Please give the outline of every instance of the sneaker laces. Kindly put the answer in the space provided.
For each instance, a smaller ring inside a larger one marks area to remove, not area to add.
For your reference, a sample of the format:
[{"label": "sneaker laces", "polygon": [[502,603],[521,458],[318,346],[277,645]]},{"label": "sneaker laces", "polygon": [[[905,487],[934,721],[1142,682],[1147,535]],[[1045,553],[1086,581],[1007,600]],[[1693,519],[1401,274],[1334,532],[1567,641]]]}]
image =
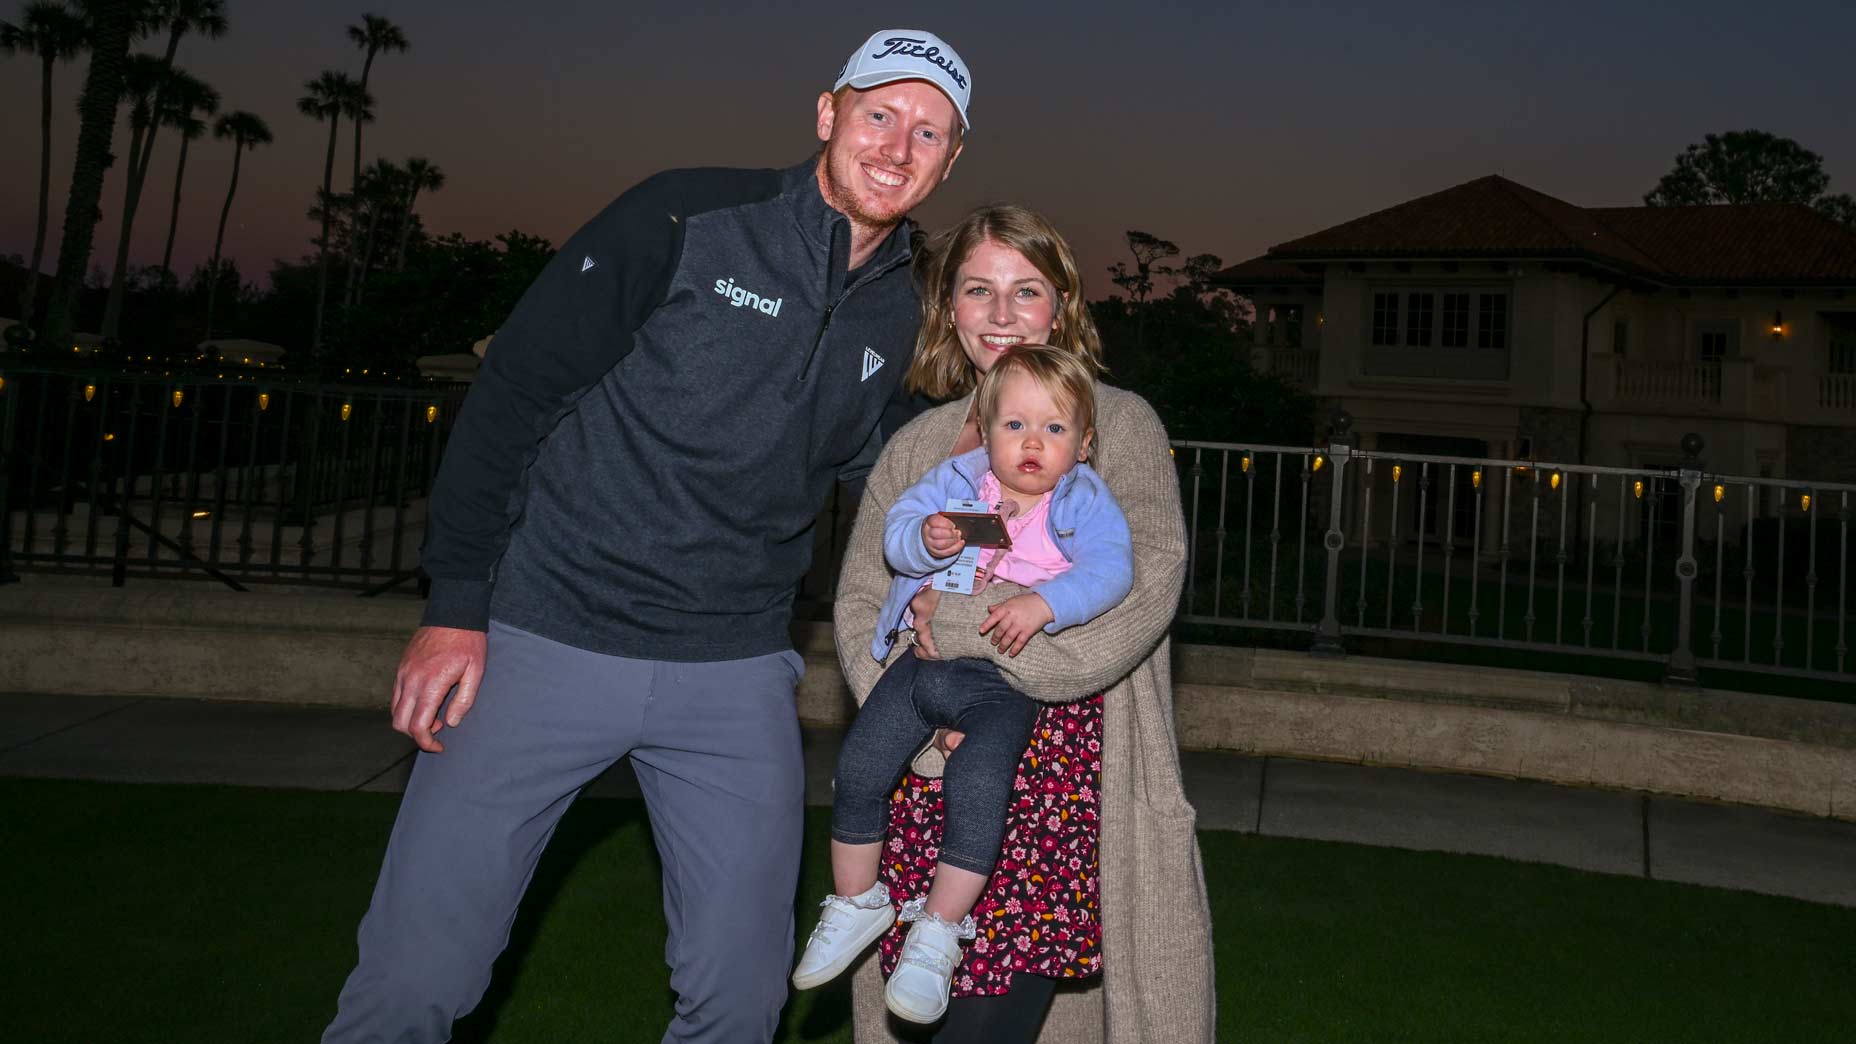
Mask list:
[{"label": "sneaker laces", "polygon": [[[902,903],[898,920],[905,923],[921,921],[930,923],[956,940],[969,941],[976,937],[976,926],[970,913],[952,925],[938,914],[929,913],[925,911],[926,895]],[[943,976],[951,975],[954,960],[928,943],[914,939],[911,931],[909,940],[897,964],[910,964]]]}]

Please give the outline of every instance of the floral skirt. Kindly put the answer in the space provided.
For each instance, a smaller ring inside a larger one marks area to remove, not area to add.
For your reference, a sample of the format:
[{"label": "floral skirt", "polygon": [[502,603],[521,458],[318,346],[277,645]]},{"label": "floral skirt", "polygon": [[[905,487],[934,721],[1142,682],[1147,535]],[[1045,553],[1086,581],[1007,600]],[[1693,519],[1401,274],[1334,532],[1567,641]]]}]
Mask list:
[{"label": "floral skirt", "polygon": [[[978,934],[953,977],[951,996],[986,996],[1007,993],[1014,973],[1022,971],[1054,978],[1081,978],[1101,971],[1101,930],[1098,915],[1098,850],[1102,699],[1099,695],[1067,704],[1043,706],[1034,727],[1032,741],[1019,765],[999,862],[973,912]],[[909,772],[893,796],[881,875],[896,904],[927,893],[938,857],[944,813],[940,779],[925,779]],[[879,943],[880,966],[886,978],[894,969],[909,925],[897,924]]]}]

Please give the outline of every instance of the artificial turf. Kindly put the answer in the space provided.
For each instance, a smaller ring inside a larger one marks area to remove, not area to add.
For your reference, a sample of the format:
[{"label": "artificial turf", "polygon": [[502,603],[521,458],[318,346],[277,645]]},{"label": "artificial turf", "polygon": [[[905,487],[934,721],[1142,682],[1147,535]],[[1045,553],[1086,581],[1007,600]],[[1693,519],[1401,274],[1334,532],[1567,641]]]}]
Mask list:
[{"label": "artificial turf", "polygon": [[[1283,1041],[1849,1041],[1856,1016],[1856,909],[1484,858],[1207,832],[1201,835],[1216,932],[1220,1041]],[[353,958],[353,929],[365,906],[398,799],[394,795],[0,780],[0,849],[6,864],[4,943],[0,950],[0,1039],[25,1042],[274,1042],[315,1040]],[[456,1039],[499,1043],[657,1040],[670,1013],[656,860],[639,803],[590,799],[569,812],[544,860],[491,991]],[[782,1041],[850,1041],[848,995],[841,984],[798,996],[784,1013]],[[800,919],[825,887],[825,814],[811,810]]]}]

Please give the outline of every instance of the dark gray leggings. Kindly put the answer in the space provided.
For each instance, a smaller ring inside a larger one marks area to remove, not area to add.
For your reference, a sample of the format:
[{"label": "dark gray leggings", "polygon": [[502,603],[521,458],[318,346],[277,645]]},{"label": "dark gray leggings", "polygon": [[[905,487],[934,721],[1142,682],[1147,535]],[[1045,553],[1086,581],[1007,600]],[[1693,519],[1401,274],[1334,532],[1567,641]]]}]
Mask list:
[{"label": "dark gray leggings", "polygon": [[1018,765],[1027,747],[1038,712],[1038,704],[1009,685],[992,662],[976,659],[922,660],[910,649],[883,673],[845,736],[834,779],[833,839],[847,844],[882,842],[886,833],[888,799],[907,764],[938,728],[958,729],[966,736],[948,761],[942,785],[945,814],[940,861],[981,875],[990,874],[998,858]]}]

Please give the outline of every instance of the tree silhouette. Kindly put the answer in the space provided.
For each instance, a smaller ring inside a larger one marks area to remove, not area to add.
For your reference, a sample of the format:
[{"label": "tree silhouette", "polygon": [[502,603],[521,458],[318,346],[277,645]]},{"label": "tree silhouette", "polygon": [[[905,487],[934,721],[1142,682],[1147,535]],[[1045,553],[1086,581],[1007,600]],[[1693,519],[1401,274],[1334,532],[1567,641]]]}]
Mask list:
[{"label": "tree silhouette", "polygon": [[408,192],[402,215],[398,246],[394,264],[394,271],[401,271],[405,268],[406,251],[412,228],[415,203],[420,191],[437,191],[443,188],[446,179],[443,171],[424,157],[412,157],[407,161],[406,168]]},{"label": "tree silhouette", "polygon": [[1706,135],[1703,142],[1690,145],[1675,158],[1675,165],[1643,199],[1649,206],[1668,206],[1772,202],[1815,203],[1829,184],[1822,157],[1792,140],[1755,129]]},{"label": "tree silhouette", "polygon": [[72,330],[72,306],[82,285],[91,254],[105,172],[110,160],[110,149],[131,38],[136,29],[141,4],[127,0],[89,0],[85,8],[91,55],[85,86],[79,102],[80,127],[71,188],[67,201],[58,266],[41,343],[59,348],[69,343]]},{"label": "tree silhouette", "polygon": [[[402,29],[383,16],[364,14],[362,24],[348,26],[345,31],[350,41],[365,52],[363,70],[359,83],[362,93],[367,92],[371,74],[371,68],[377,55],[382,52],[404,52],[411,46]],[[362,162],[362,127],[358,122],[354,129],[353,172],[351,180],[351,192],[359,192]]]},{"label": "tree silhouette", "polygon": [[35,0],[25,7],[18,23],[0,22],[0,51],[9,54],[29,54],[39,58],[42,65],[40,174],[37,217],[32,251],[20,300],[19,320],[29,328],[33,327],[39,269],[43,261],[49,209],[49,190],[52,137],[53,68],[59,61],[69,61],[82,51],[86,42],[84,20],[78,15],[55,0]]},{"label": "tree silhouette", "polygon": [[139,207],[139,200],[152,160],[154,143],[167,108],[172,71],[180,40],[191,32],[215,39],[223,36],[229,27],[224,14],[224,0],[142,0],[137,4],[139,28],[148,32],[166,31],[168,35],[164,56],[157,61],[159,71],[153,75],[153,94],[141,101],[146,104],[144,132],[138,145],[130,149],[127,187],[116,258],[101,331],[107,340],[119,334],[121,311],[127,290],[126,277],[134,221]]},{"label": "tree silhouette", "polygon": [[217,290],[219,285],[223,241],[227,221],[238,184],[241,157],[243,151],[272,143],[271,131],[262,119],[249,112],[237,111],[218,118],[214,128],[214,137],[221,139],[232,138],[234,149],[233,164],[229,187],[219,220],[209,272],[209,283],[205,323],[205,339],[211,339]]},{"label": "tree silhouette", "polygon": [[298,112],[320,121],[328,121],[330,129],[323,184],[317,203],[320,212],[321,232],[318,241],[318,276],[316,302],[310,349],[312,358],[320,354],[326,304],[329,262],[329,229],[334,203],[332,180],[339,125],[342,115],[351,115],[357,126],[371,109],[372,99],[362,92],[359,82],[340,72],[325,71],[318,77],[305,83],[305,95],[298,100]]},{"label": "tree silhouette", "polygon": [[175,128],[181,138],[171,205],[170,220],[161,263],[164,283],[172,283],[174,279],[171,263],[180,208],[182,188],[190,144],[204,134],[207,124],[198,114],[209,116],[217,113],[221,100],[218,91],[198,79],[175,70],[171,75],[166,111],[163,115],[163,122]]}]

